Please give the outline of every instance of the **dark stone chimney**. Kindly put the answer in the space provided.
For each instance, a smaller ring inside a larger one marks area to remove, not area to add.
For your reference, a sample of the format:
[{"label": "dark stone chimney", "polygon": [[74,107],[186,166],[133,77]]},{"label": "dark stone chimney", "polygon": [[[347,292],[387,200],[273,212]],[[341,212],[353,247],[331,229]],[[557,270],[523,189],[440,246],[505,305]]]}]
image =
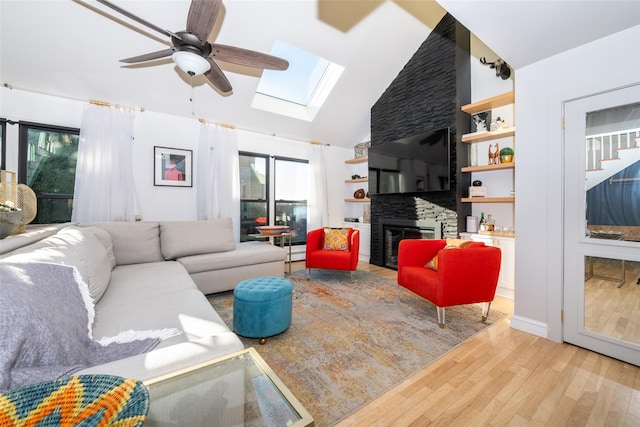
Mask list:
[{"label": "dark stone chimney", "polygon": [[449,127],[451,131],[450,191],[424,193],[371,195],[371,264],[384,266],[383,249],[382,223],[390,219],[418,221],[425,220],[436,220],[442,224],[442,237],[457,237],[458,230],[464,230],[465,217],[471,213],[470,205],[459,202],[470,183],[470,174],[462,175],[459,165],[467,165],[468,149],[460,141],[462,135],[470,131],[470,120],[468,115],[461,112],[460,107],[470,102],[470,32],[447,13],[428,37],[385,92],[371,109],[371,146],[433,130]]}]

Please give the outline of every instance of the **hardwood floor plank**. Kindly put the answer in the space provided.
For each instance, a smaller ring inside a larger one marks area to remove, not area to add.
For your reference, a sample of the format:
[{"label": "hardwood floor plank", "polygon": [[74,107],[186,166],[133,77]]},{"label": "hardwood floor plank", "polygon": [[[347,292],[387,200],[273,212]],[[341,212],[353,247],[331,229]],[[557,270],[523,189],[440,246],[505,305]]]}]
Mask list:
[{"label": "hardwood floor plank", "polygon": [[[498,427],[513,426],[616,426],[631,427],[640,426],[640,368],[572,345],[553,342],[512,328],[508,318],[496,322],[417,373],[338,423],[337,427],[402,426],[494,426]],[[618,312],[615,322],[607,321],[607,328],[617,334],[632,337],[640,337],[640,317],[634,320],[633,316],[640,316],[640,288],[633,281],[619,288],[609,282],[603,286],[603,316]],[[361,262],[358,268],[397,281],[397,272]],[[513,314],[513,301],[497,297],[491,309]],[[618,296],[618,301],[609,307],[605,300]],[[635,274],[640,270],[637,263],[630,267]],[[624,289],[620,292],[611,289]]]}]

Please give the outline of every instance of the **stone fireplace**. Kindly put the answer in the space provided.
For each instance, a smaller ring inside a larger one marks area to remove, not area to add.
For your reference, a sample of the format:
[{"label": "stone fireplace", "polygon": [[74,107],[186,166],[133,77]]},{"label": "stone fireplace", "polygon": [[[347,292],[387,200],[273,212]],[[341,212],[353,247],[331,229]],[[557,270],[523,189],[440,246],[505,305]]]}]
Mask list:
[{"label": "stone fireplace", "polygon": [[[429,193],[371,194],[371,264],[387,267],[385,257],[390,259],[393,266],[393,256],[397,257],[397,242],[403,238],[436,238],[457,237],[458,232],[465,229],[466,216],[471,214],[471,204],[460,202],[470,184],[470,174],[463,174],[460,169],[468,164],[468,146],[461,142],[461,135],[470,132],[470,117],[461,111],[461,106],[470,102],[471,93],[470,70],[470,32],[451,15],[446,14],[371,109],[371,146],[428,131],[447,127],[451,129],[450,166],[451,190]],[[433,228],[433,237],[431,233],[427,228]]]},{"label": "stone fireplace", "polygon": [[436,220],[425,220],[419,221],[405,220],[401,220],[389,218],[385,218],[380,221],[382,239],[379,240],[382,245],[381,252],[383,255],[383,263],[386,268],[397,269],[398,265],[397,263],[398,249],[399,242],[404,239],[438,239],[442,238],[442,223]]}]

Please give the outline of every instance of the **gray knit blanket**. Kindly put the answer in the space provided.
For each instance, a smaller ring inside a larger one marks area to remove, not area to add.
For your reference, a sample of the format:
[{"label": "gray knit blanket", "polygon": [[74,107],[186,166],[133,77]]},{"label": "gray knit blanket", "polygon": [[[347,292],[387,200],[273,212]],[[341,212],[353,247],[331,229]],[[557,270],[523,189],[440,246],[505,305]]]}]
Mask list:
[{"label": "gray knit blanket", "polygon": [[[79,370],[145,352],[156,346],[162,333],[148,330],[147,338],[139,339],[146,334],[138,333],[132,341],[115,340],[95,341],[92,337],[92,326],[94,315],[93,303],[88,292],[88,286],[82,279],[76,268],[58,264],[27,262],[0,262],[0,392],[25,385],[70,375]],[[165,336],[180,332],[163,330]]]}]

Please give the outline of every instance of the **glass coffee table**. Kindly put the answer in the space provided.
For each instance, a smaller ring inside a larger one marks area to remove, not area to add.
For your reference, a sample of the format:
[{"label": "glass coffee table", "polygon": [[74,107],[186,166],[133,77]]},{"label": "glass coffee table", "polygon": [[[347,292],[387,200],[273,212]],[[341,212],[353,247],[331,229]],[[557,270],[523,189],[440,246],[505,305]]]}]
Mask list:
[{"label": "glass coffee table", "polygon": [[145,426],[279,426],[313,426],[315,421],[254,349],[250,348],[190,368],[144,382],[148,388],[150,397],[150,406]]}]

